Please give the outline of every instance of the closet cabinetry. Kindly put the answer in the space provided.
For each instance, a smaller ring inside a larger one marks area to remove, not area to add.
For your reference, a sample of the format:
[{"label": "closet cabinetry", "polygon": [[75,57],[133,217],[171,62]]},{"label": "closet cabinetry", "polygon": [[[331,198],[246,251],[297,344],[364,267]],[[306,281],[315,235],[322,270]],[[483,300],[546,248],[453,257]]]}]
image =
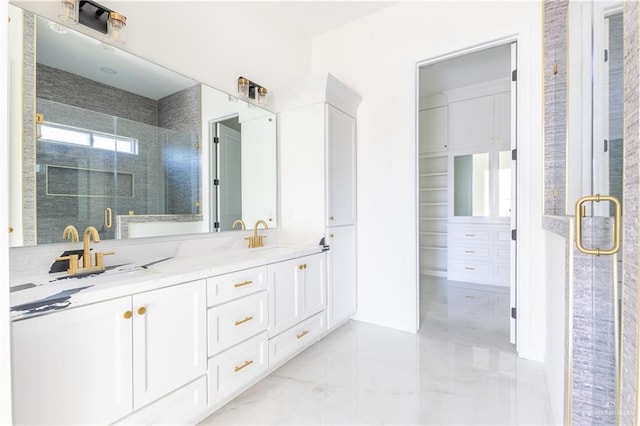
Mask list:
[{"label": "closet cabinetry", "polygon": [[[192,382],[206,373],[205,358],[206,334],[203,326],[205,319],[205,291],[204,280],[138,294],[15,322],[13,328],[14,391],[15,419],[17,424],[70,424],[111,423],[144,406]],[[172,412],[180,411],[184,415],[191,410],[204,409],[204,380],[197,380],[184,391],[197,398],[178,399],[187,406],[171,407]],[[166,407],[157,407],[156,414],[161,413]]]},{"label": "closet cabinetry", "polygon": [[503,92],[495,94],[457,101],[449,103],[449,135],[451,146],[457,149],[464,146],[469,147],[497,144],[510,145],[510,92]]},{"label": "closet cabinetry", "polygon": [[349,319],[356,311],[356,122],[355,118],[361,98],[331,75],[325,75],[279,90],[280,112],[279,119],[279,149],[281,172],[279,177],[281,205],[280,229],[287,232],[307,233],[319,242],[322,238],[329,247],[327,273],[328,327],[332,329]]},{"label": "closet cabinetry", "polygon": [[449,109],[445,106],[421,110],[419,115],[419,206],[420,228],[419,232],[420,252],[420,274],[446,276],[447,268],[447,243],[448,167],[447,162],[448,132],[447,125]]}]

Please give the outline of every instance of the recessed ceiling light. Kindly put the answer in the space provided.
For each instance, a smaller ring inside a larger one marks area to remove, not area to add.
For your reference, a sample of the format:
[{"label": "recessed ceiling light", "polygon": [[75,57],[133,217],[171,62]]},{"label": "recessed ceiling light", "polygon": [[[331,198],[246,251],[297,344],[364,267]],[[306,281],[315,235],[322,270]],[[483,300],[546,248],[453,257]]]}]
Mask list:
[{"label": "recessed ceiling light", "polygon": [[67,27],[62,25],[55,22],[50,21],[49,24],[49,28],[54,32],[60,34],[65,34],[69,31]]},{"label": "recessed ceiling light", "polygon": [[115,51],[115,48],[112,46],[106,43],[102,42],[100,42],[99,45],[103,49],[108,52],[110,52],[110,53]]},{"label": "recessed ceiling light", "polygon": [[101,67],[100,70],[106,74],[114,75],[117,74],[117,71],[111,68],[107,67]]}]

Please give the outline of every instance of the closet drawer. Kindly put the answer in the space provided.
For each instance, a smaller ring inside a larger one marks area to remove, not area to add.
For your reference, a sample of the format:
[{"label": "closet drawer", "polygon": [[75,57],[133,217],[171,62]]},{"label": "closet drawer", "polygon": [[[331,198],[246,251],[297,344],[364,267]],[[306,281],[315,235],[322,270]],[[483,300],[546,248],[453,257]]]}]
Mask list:
[{"label": "closet drawer", "polygon": [[209,309],[207,314],[208,318],[208,356],[212,356],[219,352],[228,348],[268,328],[268,299],[266,290],[259,293],[241,298]]},{"label": "closet drawer", "polygon": [[325,313],[322,312],[313,316],[273,338],[269,342],[269,364],[272,366],[277,365],[285,361],[319,339],[322,335],[326,328]]},{"label": "closet drawer", "polygon": [[267,371],[268,363],[268,356],[267,352],[268,342],[267,333],[264,332],[236,346],[209,359],[208,364],[208,402],[210,406],[233,394],[258,378]]},{"label": "closet drawer", "polygon": [[463,281],[477,283],[486,283],[491,280],[492,270],[492,264],[487,262],[483,263],[468,262],[457,260],[450,260],[448,264],[448,279],[450,280]]},{"label": "closet drawer", "polygon": [[267,267],[254,268],[213,277],[207,279],[207,298],[208,306],[213,306],[266,289],[267,287]]},{"label": "closet drawer", "polygon": [[490,260],[491,256],[490,255],[491,251],[489,246],[481,246],[477,247],[471,246],[455,246],[454,248],[448,249],[451,251],[450,255],[462,260]]},{"label": "closet drawer", "polygon": [[449,228],[449,232],[450,238],[457,240],[461,242],[473,242],[477,241],[484,242],[489,242],[491,234],[489,230],[484,227],[481,229],[475,229],[472,227],[462,227],[450,225]]}]

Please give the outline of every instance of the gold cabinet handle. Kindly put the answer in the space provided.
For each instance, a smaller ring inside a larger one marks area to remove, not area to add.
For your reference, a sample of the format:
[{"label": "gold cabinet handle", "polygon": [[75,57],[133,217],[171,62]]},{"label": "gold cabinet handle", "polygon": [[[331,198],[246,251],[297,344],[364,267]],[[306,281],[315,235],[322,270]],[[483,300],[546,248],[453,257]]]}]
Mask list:
[{"label": "gold cabinet handle", "polygon": [[330,234],[329,235],[330,238],[334,238],[334,234],[332,233]]},{"label": "gold cabinet handle", "polygon": [[139,307],[137,311],[138,315],[143,315],[147,312],[146,307],[142,306],[143,307]]},{"label": "gold cabinet handle", "polygon": [[307,264],[300,264],[302,265],[298,265],[298,269],[301,270],[305,269],[307,268]]},{"label": "gold cabinet handle", "polygon": [[232,286],[235,288],[236,288],[252,284],[254,282],[251,280],[247,280],[239,283],[236,283]]},{"label": "gold cabinet handle", "polygon": [[234,367],[234,372],[238,372],[248,366],[252,364],[253,362],[253,360],[246,360],[242,365]]},{"label": "gold cabinet handle", "polygon": [[112,226],[112,210],[110,207],[106,207],[104,211],[104,224],[106,228],[111,228]]},{"label": "gold cabinet handle", "polygon": [[[621,243],[621,205],[619,200],[614,196],[607,196],[597,194],[588,196],[580,198],[576,203],[575,208],[575,236],[577,249],[583,253],[588,254],[592,254],[597,256],[604,255],[610,255],[615,254],[619,250]],[[614,204],[615,208],[614,219],[614,227],[613,246],[608,249],[593,248],[593,249],[584,247],[582,240],[582,223],[586,210],[583,205],[587,202],[599,202],[602,201],[608,201]]]},{"label": "gold cabinet handle", "polygon": [[247,322],[253,320],[254,317],[252,316],[246,316],[244,319],[240,320],[234,322],[234,326],[237,326]]},{"label": "gold cabinet handle", "polygon": [[308,330],[304,330],[303,332],[297,335],[296,334],[296,339],[300,339],[307,335],[309,332]]},{"label": "gold cabinet handle", "polygon": [[12,233],[14,232],[14,228],[9,226],[8,230],[10,235]]},{"label": "gold cabinet handle", "polygon": [[126,319],[130,319],[133,315],[132,311],[126,311],[123,315],[124,318]]},{"label": "gold cabinet handle", "polygon": [[335,220],[334,219],[334,216],[330,216],[329,219],[331,221]]}]

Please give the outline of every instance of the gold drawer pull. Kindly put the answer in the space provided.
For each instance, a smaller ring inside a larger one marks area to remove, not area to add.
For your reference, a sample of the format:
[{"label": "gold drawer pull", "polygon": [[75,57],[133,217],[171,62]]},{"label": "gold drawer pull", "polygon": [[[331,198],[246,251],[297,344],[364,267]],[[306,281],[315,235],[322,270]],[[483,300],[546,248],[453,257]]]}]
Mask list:
[{"label": "gold drawer pull", "polygon": [[146,311],[146,307],[143,306],[138,308],[137,312],[139,315],[143,315],[145,314],[147,310]]},{"label": "gold drawer pull", "polygon": [[301,270],[305,269],[307,268],[307,264],[301,264],[303,265],[298,265],[298,269]]},{"label": "gold drawer pull", "polygon": [[477,236],[475,234],[465,233],[465,236],[468,237],[473,237]]},{"label": "gold drawer pull", "polygon": [[475,270],[475,268],[471,267],[465,267],[466,270]]},{"label": "gold drawer pull", "polygon": [[130,319],[133,315],[132,311],[126,311],[123,315],[124,318],[126,319]]},{"label": "gold drawer pull", "polygon": [[298,339],[300,339],[307,335],[309,332],[310,331],[306,330],[301,333],[302,334],[296,335],[297,340]]},{"label": "gold drawer pull", "polygon": [[233,285],[235,289],[236,288],[252,284],[254,282],[251,280],[247,280],[245,281],[240,283],[236,283]]},{"label": "gold drawer pull", "polygon": [[465,250],[465,253],[472,254],[476,253],[474,252],[476,251],[469,250]]},{"label": "gold drawer pull", "polygon": [[244,319],[237,321],[234,322],[234,326],[237,326],[249,321],[251,321],[253,318],[253,316],[246,316]]},{"label": "gold drawer pull", "polygon": [[234,367],[234,372],[237,372],[243,369],[253,363],[253,360],[247,360],[249,361],[245,361],[242,365]]}]

